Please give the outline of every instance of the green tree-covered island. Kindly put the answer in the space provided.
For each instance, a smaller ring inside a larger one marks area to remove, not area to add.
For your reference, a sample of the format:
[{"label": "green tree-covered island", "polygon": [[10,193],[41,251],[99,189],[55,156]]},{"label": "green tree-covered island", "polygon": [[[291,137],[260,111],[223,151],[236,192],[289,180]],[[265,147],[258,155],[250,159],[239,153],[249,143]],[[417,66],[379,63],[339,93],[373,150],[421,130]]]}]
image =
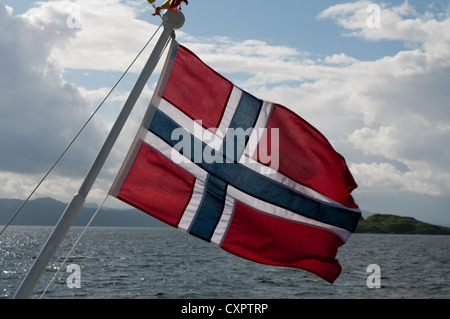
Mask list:
[{"label": "green tree-covered island", "polygon": [[413,234],[436,235],[450,235],[450,228],[442,226],[433,225],[419,221],[414,218],[394,215],[380,214],[376,214],[370,216],[365,219],[361,218],[356,229],[355,233],[365,233],[388,234]]}]

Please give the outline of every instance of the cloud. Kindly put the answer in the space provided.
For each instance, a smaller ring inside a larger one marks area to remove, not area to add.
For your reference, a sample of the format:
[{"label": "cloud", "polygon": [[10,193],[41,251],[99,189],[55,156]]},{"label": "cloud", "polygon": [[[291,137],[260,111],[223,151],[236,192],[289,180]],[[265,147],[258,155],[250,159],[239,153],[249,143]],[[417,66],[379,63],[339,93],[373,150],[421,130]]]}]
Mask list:
[{"label": "cloud", "polygon": [[440,54],[442,58],[447,57],[449,50],[450,40],[450,36],[447,31],[450,26],[450,22],[448,18],[448,12],[440,12],[436,14],[429,11],[418,13],[415,8],[406,1],[402,4],[398,6],[389,6],[385,3],[380,4],[380,28],[373,28],[369,27],[371,14],[372,11],[368,10],[369,6],[373,4],[373,1],[363,0],[350,3],[344,3],[332,6],[320,13],[318,17],[323,19],[328,18],[333,19],[348,32],[343,34],[347,36],[360,37],[370,41],[390,40],[402,41],[409,44],[414,43],[418,45],[430,54],[433,59],[438,59]]},{"label": "cloud", "polygon": [[[0,28],[6,32],[0,32],[0,102],[0,147],[1,151],[0,164],[0,197],[26,197],[65,148],[91,114],[93,109],[106,95],[110,88],[86,89],[64,80],[64,71],[70,68],[84,70],[124,71],[135,56],[137,47],[142,48],[143,44],[134,39],[145,39],[157,28],[135,17],[140,7],[132,2],[130,7],[117,1],[60,1],[38,2],[37,6],[18,16],[12,16],[13,9],[0,4]],[[109,98],[107,107],[114,107],[115,115],[108,111],[96,115],[39,190],[43,196],[63,196],[60,200],[68,200],[74,194],[95,158],[115,119],[128,94],[116,90]],[[125,155],[151,95],[151,90],[146,87],[135,108],[139,119],[130,119],[110,156],[100,177],[91,194],[99,194],[107,190],[111,181]],[[118,25],[122,19],[129,22],[121,28],[111,28],[112,24]],[[135,67],[139,68],[143,61],[139,61]]]},{"label": "cloud", "polygon": [[[0,32],[0,68],[2,72],[0,79],[0,147],[2,154],[0,158],[0,171],[2,175],[11,177],[15,174],[43,174],[57,158],[81,126],[89,118],[91,105],[75,85],[63,80],[62,69],[57,61],[51,58],[50,52],[56,46],[63,46],[75,35],[74,31],[66,27],[66,16],[57,11],[53,10],[40,15],[35,14],[31,17],[21,16],[11,16],[2,4],[0,10],[0,28],[4,31]],[[106,135],[106,125],[100,118],[94,120],[82,135],[64,165],[58,168],[60,173],[69,176],[78,176],[89,166],[98,149],[98,144]],[[4,187],[2,191],[7,191]]]},{"label": "cloud", "polygon": [[[374,190],[388,192],[400,192],[404,191],[432,195],[440,195],[440,189],[434,184],[430,184],[426,178],[427,172],[416,170],[408,170],[407,172],[403,172],[390,163],[361,163],[357,164],[352,164],[350,168],[354,174],[360,177],[362,187]],[[427,173],[431,175],[431,171]]]},{"label": "cloud", "polygon": [[328,8],[319,14],[318,18],[332,18],[341,26],[350,32],[344,34],[347,36],[362,36],[367,39],[373,40],[388,39],[393,40],[416,41],[421,42],[427,38],[426,33],[423,32],[423,23],[418,19],[404,19],[405,16],[417,18],[418,14],[414,8],[406,1],[399,6],[388,7],[383,3],[377,6],[380,10],[380,28],[373,28],[371,22],[373,22],[374,15],[378,14],[373,5],[373,1],[363,0],[350,3],[344,3],[335,5]]},{"label": "cloud", "polygon": [[[125,3],[118,0],[99,1],[81,0],[73,1],[62,0],[40,3],[39,7],[29,10],[26,14],[27,18],[32,21],[44,19],[46,21],[51,18],[54,12],[61,14],[64,20],[62,25],[67,29],[71,29],[76,35],[67,41],[64,46],[59,45],[52,48],[51,56],[65,68],[76,69],[84,69],[106,71],[124,71],[157,28],[157,26],[136,18],[140,8],[148,3],[137,4],[129,1]],[[139,59],[131,71],[137,72],[141,70],[145,61]]]},{"label": "cloud", "polygon": [[[397,40],[416,44],[415,48],[402,51],[375,61],[356,63],[342,70],[342,82],[331,83],[327,89],[344,92],[347,96],[347,110],[360,115],[363,122],[361,127],[354,129],[347,137],[354,149],[363,151],[365,155],[377,156],[386,162],[353,164],[354,173],[365,190],[383,189],[402,190],[426,194],[447,194],[450,190],[450,152],[448,148],[450,116],[448,108],[450,93],[446,87],[450,80],[450,36],[443,30],[448,30],[450,22],[449,15],[420,14],[407,2],[395,7],[382,6],[381,29],[370,29],[365,24],[367,1],[359,1],[354,3],[346,3],[333,6],[320,13],[319,17],[335,19],[339,25],[350,31],[348,35],[372,41]],[[395,166],[394,162],[401,163],[402,170]]]},{"label": "cloud", "polygon": [[224,37],[204,38],[197,38],[192,36],[181,34],[179,37],[180,41],[194,52],[206,63],[219,72],[229,75],[233,78],[233,74],[247,74],[245,82],[239,82],[248,88],[271,84],[277,84],[293,80],[299,81],[305,78],[302,74],[306,71],[305,65],[309,65],[306,53],[300,52],[296,49],[290,47],[284,46],[269,45],[267,42],[258,40],[249,40],[239,41],[229,38]]},{"label": "cloud", "polygon": [[324,59],[324,63],[331,64],[352,64],[360,61],[357,60],[357,59],[350,57],[343,53],[339,53],[341,54],[333,54],[332,56],[328,56]]}]

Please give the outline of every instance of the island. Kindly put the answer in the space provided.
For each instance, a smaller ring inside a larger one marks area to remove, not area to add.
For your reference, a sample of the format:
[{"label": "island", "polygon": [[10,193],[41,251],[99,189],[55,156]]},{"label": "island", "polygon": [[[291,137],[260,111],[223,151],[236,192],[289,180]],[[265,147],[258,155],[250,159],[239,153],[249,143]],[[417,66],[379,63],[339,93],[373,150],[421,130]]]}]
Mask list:
[{"label": "island", "polygon": [[355,233],[393,234],[412,234],[435,235],[450,235],[450,228],[426,223],[419,221],[414,218],[385,214],[376,214],[369,216],[365,219],[361,217]]}]

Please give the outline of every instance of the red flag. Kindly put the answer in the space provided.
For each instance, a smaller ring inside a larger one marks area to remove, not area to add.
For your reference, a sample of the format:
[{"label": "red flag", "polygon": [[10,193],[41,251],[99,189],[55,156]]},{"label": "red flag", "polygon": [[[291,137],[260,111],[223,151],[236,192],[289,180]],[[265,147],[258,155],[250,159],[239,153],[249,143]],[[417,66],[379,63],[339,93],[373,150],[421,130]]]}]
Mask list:
[{"label": "red flag", "polygon": [[342,156],[336,152],[324,136],[302,118],[283,106],[261,100],[242,90],[202,62],[195,54],[174,41],[159,82],[140,130],[112,187],[111,194],[170,225],[213,244],[233,254],[259,263],[304,269],[317,275],[331,283],[340,275],[341,267],[336,257],[339,248],[349,237],[355,229],[360,217],[360,212],[350,193],[356,188],[356,184]]}]

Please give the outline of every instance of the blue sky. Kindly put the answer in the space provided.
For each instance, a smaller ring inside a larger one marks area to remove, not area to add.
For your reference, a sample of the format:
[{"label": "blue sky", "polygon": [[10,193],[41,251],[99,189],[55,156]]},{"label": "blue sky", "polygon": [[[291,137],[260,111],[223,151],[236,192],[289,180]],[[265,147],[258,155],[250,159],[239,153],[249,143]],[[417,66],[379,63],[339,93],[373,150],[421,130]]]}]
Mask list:
[{"label": "blue sky", "polygon": [[[188,6],[182,5],[187,22],[177,33],[177,40],[190,48],[208,64],[237,84],[255,95],[284,105],[292,109],[319,129],[345,158],[359,185],[353,195],[363,211],[406,215],[428,222],[450,225],[450,142],[450,112],[448,108],[450,71],[450,1],[393,0],[389,1],[257,1],[248,6],[242,1],[191,0]],[[161,20],[149,14],[154,10],[146,1],[94,0],[24,1],[2,0],[0,4],[0,116],[0,197],[25,198],[155,30]],[[75,193],[126,98],[149,51],[147,50],[102,109],[102,110],[35,196],[51,196],[67,202]],[[150,97],[158,75],[158,70],[150,80],[88,201],[99,202],[107,191],[121,162]],[[369,28],[371,13],[367,9],[372,3],[380,7],[380,28]],[[67,23],[74,15],[82,23],[75,27]]]}]

